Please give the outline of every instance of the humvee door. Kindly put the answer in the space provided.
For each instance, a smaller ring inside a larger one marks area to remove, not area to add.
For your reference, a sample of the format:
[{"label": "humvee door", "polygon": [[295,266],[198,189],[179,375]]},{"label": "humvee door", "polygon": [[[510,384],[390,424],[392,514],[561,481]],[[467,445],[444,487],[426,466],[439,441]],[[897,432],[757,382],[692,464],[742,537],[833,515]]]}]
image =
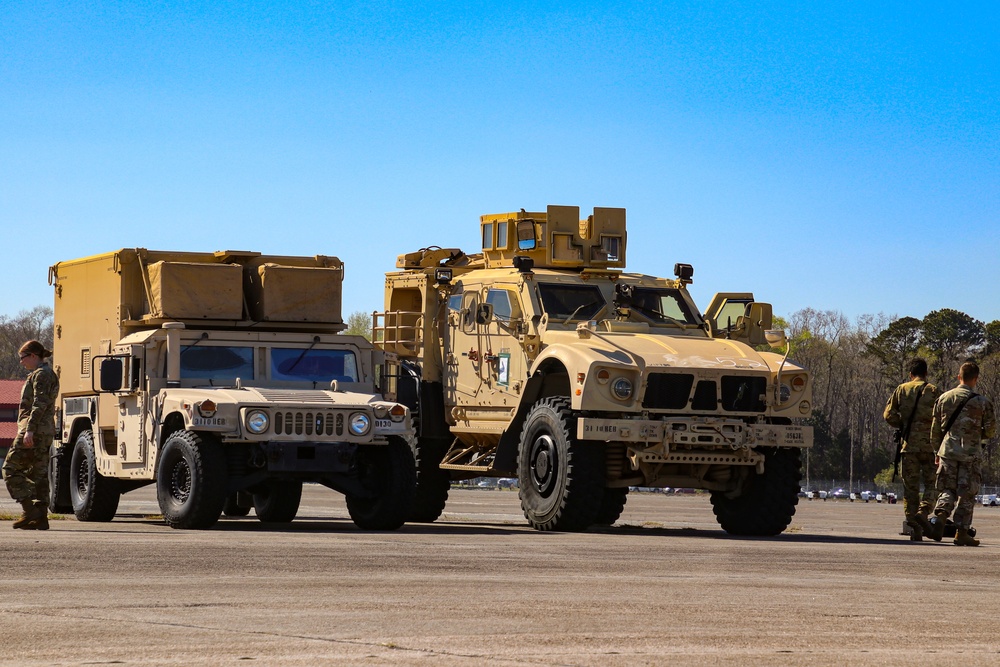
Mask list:
[{"label": "humvee door", "polygon": [[704,315],[712,337],[739,340],[750,345],[762,345],[766,343],[764,332],[772,327],[772,309],[771,304],[754,301],[753,293],[716,293]]}]

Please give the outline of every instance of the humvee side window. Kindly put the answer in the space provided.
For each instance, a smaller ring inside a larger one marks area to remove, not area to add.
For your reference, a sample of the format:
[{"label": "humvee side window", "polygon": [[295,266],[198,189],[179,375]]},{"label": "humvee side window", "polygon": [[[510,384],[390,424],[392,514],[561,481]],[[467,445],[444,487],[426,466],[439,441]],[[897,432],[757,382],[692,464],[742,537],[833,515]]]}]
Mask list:
[{"label": "humvee side window", "polygon": [[512,300],[511,291],[504,289],[490,289],[487,294],[486,303],[492,304],[494,308],[494,317],[499,320],[507,322],[520,317],[520,308],[515,296]]},{"label": "humvee side window", "polygon": [[181,377],[185,379],[232,380],[238,377],[245,381],[254,378],[253,347],[230,346],[192,345],[182,347],[180,358]]},{"label": "humvee side window", "polygon": [[551,320],[587,320],[597,315],[605,307],[605,300],[599,288],[595,285],[569,285],[550,283],[538,283],[539,291],[543,308]]},{"label": "humvee side window", "polygon": [[300,348],[271,348],[271,379],[287,381],[312,381],[326,384],[333,380],[340,382],[358,382],[358,370],[355,354],[349,350],[332,350]]}]

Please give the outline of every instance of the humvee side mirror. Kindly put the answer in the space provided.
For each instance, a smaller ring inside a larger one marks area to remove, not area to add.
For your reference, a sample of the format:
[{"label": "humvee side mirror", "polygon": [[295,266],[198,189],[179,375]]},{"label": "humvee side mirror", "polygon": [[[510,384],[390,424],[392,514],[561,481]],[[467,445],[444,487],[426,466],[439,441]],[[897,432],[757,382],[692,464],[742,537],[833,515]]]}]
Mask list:
[{"label": "humvee side mirror", "polygon": [[534,221],[530,220],[522,220],[518,222],[516,227],[518,243],[519,250],[533,250],[536,246]]},{"label": "humvee side mirror", "polygon": [[119,357],[109,357],[101,360],[100,367],[100,390],[110,392],[120,391],[123,385],[123,360]]},{"label": "humvee side mirror", "polygon": [[484,325],[488,323],[493,319],[494,313],[493,303],[483,303],[478,305],[476,312],[476,323],[480,325]]}]

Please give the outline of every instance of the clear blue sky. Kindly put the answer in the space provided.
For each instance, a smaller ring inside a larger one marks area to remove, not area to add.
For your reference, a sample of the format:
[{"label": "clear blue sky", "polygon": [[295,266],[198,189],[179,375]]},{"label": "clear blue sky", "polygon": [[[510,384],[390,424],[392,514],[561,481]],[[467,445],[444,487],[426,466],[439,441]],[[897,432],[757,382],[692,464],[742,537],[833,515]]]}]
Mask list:
[{"label": "clear blue sky", "polygon": [[783,2],[677,3],[557,2],[446,3],[334,2],[8,2],[0,3],[0,226],[7,245],[0,267],[0,315],[52,302],[46,268],[57,261],[128,247],[193,250],[246,249],[269,253],[337,255],[346,262],[345,313],[382,309],[382,275],[401,253],[432,245],[478,251],[478,215],[557,204],[625,207],[629,215],[629,270],[669,276],[677,260],[695,265],[694,297],[704,307],[715,291],[750,290],[784,316],[802,308],[916,316],[949,306],[986,322],[1000,318],[1000,7],[990,2]]}]

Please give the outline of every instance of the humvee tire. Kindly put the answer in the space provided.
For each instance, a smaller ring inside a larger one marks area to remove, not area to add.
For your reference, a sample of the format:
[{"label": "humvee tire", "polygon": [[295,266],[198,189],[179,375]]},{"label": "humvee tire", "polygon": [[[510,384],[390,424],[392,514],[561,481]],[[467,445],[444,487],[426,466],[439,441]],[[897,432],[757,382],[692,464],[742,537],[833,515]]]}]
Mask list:
[{"label": "humvee tire", "polygon": [[242,492],[233,492],[227,497],[223,507],[223,514],[228,517],[242,517],[247,516],[252,508],[252,503],[248,504],[241,504],[241,495],[249,495]]},{"label": "humvee tire", "polygon": [[439,464],[447,448],[432,440],[418,440],[414,450],[416,473],[416,491],[412,508],[408,517],[408,522],[431,523],[438,519],[443,511],[448,497],[451,481],[450,473],[440,468]]},{"label": "humvee tire", "polygon": [[93,433],[90,429],[81,432],[76,439],[70,463],[69,488],[73,511],[78,521],[91,522],[104,522],[111,521],[115,515],[120,501],[120,493],[116,487],[115,480],[104,477],[96,469]]},{"label": "humvee tire", "polygon": [[176,431],[166,439],[158,466],[156,484],[159,507],[166,523],[173,528],[203,529],[213,526],[220,517],[226,498],[227,478],[226,459],[220,443],[211,436],[188,431]]},{"label": "humvee tire", "polygon": [[72,502],[69,489],[70,463],[72,452],[69,448],[57,447],[53,445],[50,449],[50,453],[48,469],[49,483],[49,509],[52,513],[61,514],[68,514],[73,512]]},{"label": "humvee tire", "polygon": [[288,523],[295,518],[301,501],[302,489],[302,482],[297,480],[268,480],[254,490],[253,497],[253,506],[259,520],[263,522]]},{"label": "humvee tire", "polygon": [[415,493],[416,473],[414,458],[409,446],[401,438],[392,436],[386,446],[374,446],[358,447],[357,460],[362,485],[372,493],[368,496],[346,495],[346,503],[351,518],[358,527],[367,530],[395,530],[404,524],[411,509]]},{"label": "humvee tire", "polygon": [[601,505],[594,523],[595,525],[608,526],[613,525],[621,515],[627,502],[628,487],[622,487],[620,488],[605,488],[604,495]]},{"label": "humvee tire", "polygon": [[742,494],[734,498],[727,498],[724,492],[712,491],[711,498],[714,513],[721,527],[729,534],[745,536],[772,536],[780,534],[790,523],[798,501],[799,483],[801,472],[801,458],[799,449],[760,449],[765,454],[764,473],[760,475],[753,474],[747,482]]},{"label": "humvee tire", "polygon": [[548,397],[538,401],[527,414],[520,439],[518,457],[519,496],[523,513],[530,525],[539,530],[582,531],[597,521],[604,497],[604,477],[605,449],[598,443],[579,443],[573,436],[576,421],[570,409],[569,399],[562,397]]}]

